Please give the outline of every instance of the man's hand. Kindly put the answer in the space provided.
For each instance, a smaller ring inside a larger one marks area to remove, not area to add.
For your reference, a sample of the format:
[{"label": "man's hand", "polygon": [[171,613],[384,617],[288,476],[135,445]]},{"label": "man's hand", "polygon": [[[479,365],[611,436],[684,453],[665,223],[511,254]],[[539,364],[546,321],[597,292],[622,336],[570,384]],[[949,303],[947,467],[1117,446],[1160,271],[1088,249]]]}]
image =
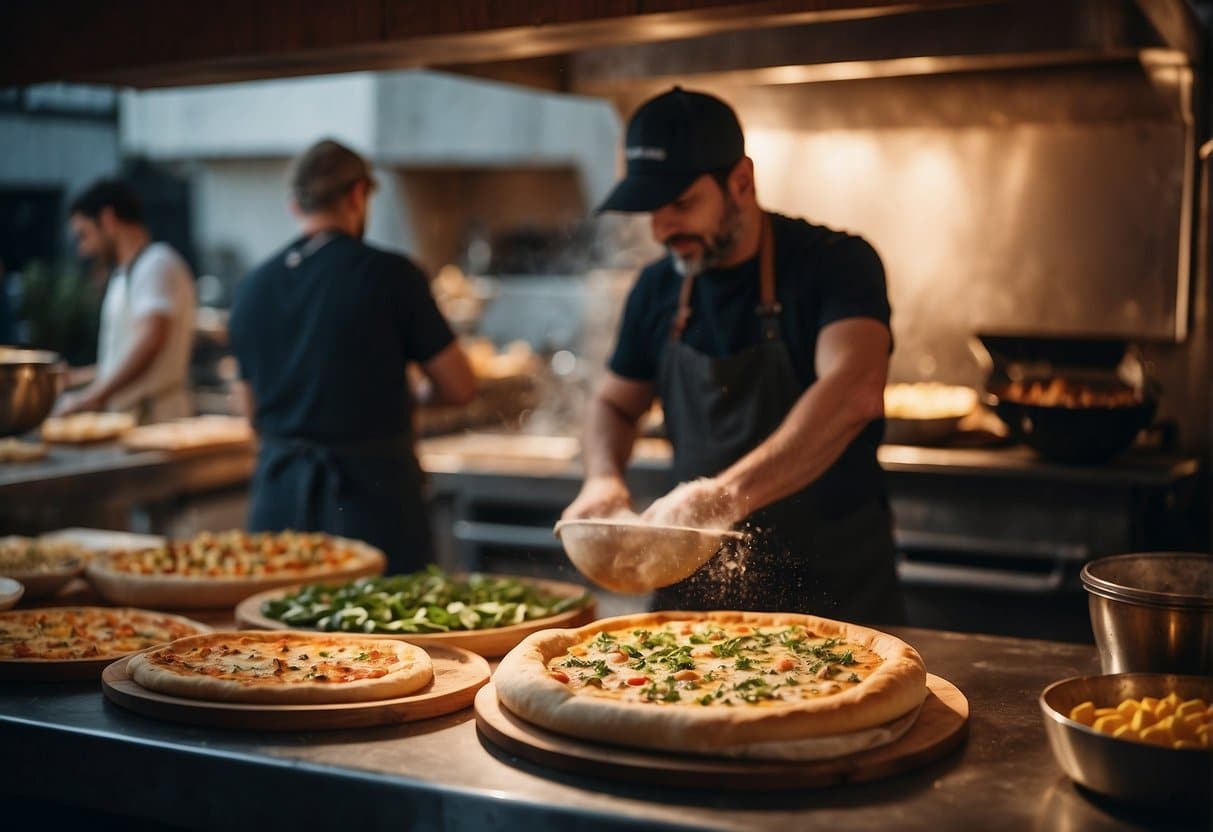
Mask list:
[{"label": "man's hand", "polygon": [[631,511],[631,495],[624,481],[618,477],[608,476],[588,477],[576,499],[564,510],[561,520],[569,520],[607,517],[621,511]]},{"label": "man's hand", "polygon": [[703,478],[678,485],[666,495],[655,501],[642,515],[642,520],[648,524],[697,528],[726,529],[741,521],[746,515],[742,500],[715,478]]},{"label": "man's hand", "polygon": [[59,398],[52,412],[53,416],[64,416],[82,412],[98,411],[105,409],[106,399],[90,387],[80,391],[65,393]]}]

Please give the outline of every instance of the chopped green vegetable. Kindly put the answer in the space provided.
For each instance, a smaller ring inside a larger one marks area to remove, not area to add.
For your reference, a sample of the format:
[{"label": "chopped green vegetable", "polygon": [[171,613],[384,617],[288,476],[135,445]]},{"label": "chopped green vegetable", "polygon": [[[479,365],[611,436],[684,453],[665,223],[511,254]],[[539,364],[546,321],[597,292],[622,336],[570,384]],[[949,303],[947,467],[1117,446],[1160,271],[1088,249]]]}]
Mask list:
[{"label": "chopped green vegetable", "polygon": [[432,566],[413,574],[363,579],[340,585],[312,584],[292,594],[263,603],[261,612],[268,617],[296,627],[308,627],[320,630],[371,633],[427,633],[489,629],[552,616],[586,605],[590,599],[589,592],[576,596],[555,596],[517,579],[475,574],[455,579]]}]

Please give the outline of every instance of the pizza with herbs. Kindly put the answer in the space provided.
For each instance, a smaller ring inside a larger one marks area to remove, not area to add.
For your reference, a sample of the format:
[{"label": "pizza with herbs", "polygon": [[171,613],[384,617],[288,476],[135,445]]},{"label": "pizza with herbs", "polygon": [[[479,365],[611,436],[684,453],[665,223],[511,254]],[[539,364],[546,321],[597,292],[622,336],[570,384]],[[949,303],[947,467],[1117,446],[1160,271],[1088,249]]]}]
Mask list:
[{"label": "pizza with herbs", "polygon": [[493,678],[501,703],[516,715],[545,729],[585,739],[672,752],[767,758],[810,759],[842,755],[895,740],[910,727],[927,693],[925,664],[913,648],[893,636],[864,627],[807,615],[739,612],[660,612],[605,619],[575,630],[548,630],[531,635],[503,659]]},{"label": "pizza with herbs", "polygon": [[182,617],[138,609],[93,607],[52,607],[0,612],[0,662],[43,663],[85,661],[109,661],[157,645],[167,643],[186,636],[209,632],[209,627]]},{"label": "pizza with herbs", "polygon": [[187,637],[132,657],[126,669],[132,679],[143,688],[175,696],[211,701],[274,704],[322,704],[376,701],[407,696],[427,686],[434,677],[430,657],[423,649],[399,640],[362,636],[310,634],[291,632],[234,631]]},{"label": "pizza with herbs", "polygon": [[380,551],[360,542],[318,533],[286,531],[277,533],[249,533],[236,530],[216,533],[205,532],[188,539],[168,541],[160,547],[109,552],[94,560],[86,573],[104,597],[113,602],[180,608],[196,608],[230,606],[257,592],[316,579],[350,579],[383,573],[387,560]]}]

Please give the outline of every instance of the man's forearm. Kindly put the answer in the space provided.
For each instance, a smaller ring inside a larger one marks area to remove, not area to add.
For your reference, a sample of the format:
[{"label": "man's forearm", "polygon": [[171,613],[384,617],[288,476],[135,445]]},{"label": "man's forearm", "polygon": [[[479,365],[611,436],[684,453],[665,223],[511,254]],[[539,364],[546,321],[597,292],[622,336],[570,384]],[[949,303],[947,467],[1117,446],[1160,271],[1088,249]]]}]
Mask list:
[{"label": "man's forearm", "polygon": [[96,379],[88,390],[89,397],[94,398],[103,403],[116,393],[137,380],[148,370],[167,338],[168,321],[150,319],[139,322],[139,330],[131,347],[120,361],[112,373]]},{"label": "man's forearm", "polygon": [[802,489],[820,477],[837,459],[869,422],[881,415],[883,406],[881,393],[872,390],[857,392],[853,379],[839,375],[820,379],[803,394],[780,426],[768,439],[721,474],[719,480],[733,498],[739,502],[740,515],[744,516]]},{"label": "man's forearm", "polygon": [[622,477],[636,437],[637,427],[635,421],[628,418],[613,405],[596,396],[592,398],[587,411],[582,446],[586,479],[597,477]]}]

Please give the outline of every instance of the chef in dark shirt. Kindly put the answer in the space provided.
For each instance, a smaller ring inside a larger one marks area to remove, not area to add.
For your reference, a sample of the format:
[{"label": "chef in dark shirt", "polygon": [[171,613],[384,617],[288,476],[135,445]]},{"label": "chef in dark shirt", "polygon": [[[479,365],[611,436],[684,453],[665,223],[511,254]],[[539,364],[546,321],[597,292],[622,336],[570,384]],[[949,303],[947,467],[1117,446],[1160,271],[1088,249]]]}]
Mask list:
[{"label": "chef in dark shirt", "polygon": [[386,551],[391,571],[412,571],[433,560],[431,531],[422,496],[422,475],[413,449],[412,398],[406,384],[406,366],[412,361],[421,367],[435,401],[466,404],[474,395],[474,378],[468,362],[436,305],[423,272],[406,257],[372,247],[362,241],[374,181],[366,161],[349,149],[328,139],[315,144],[296,161],[292,178],[292,207],[298,219],[301,234],[250,273],[239,286],[229,321],[230,340],[261,446],[252,488],[249,525],[252,530],[318,530],[362,540]]},{"label": "chef in dark shirt", "polygon": [[730,106],[715,97],[676,88],[641,105],[626,132],[627,173],[599,210],[650,213],[653,237],[667,248],[667,256],[643,269],[626,302],[615,352],[588,409],[583,442],[586,480],[564,518],[607,516],[632,506],[623,475],[640,418],[659,397],[680,485],[649,507],[644,517],[651,522],[702,527],[746,526],[754,534],[743,552],[723,552],[688,579],[657,591],[654,606],[663,609],[736,609],[805,612],[855,621],[893,623],[903,618],[885,483],[875,454],[883,433],[883,393],[891,348],[890,313],[882,261],[863,238],[763,210],[757,201],[753,161],[745,155],[743,131]]}]

